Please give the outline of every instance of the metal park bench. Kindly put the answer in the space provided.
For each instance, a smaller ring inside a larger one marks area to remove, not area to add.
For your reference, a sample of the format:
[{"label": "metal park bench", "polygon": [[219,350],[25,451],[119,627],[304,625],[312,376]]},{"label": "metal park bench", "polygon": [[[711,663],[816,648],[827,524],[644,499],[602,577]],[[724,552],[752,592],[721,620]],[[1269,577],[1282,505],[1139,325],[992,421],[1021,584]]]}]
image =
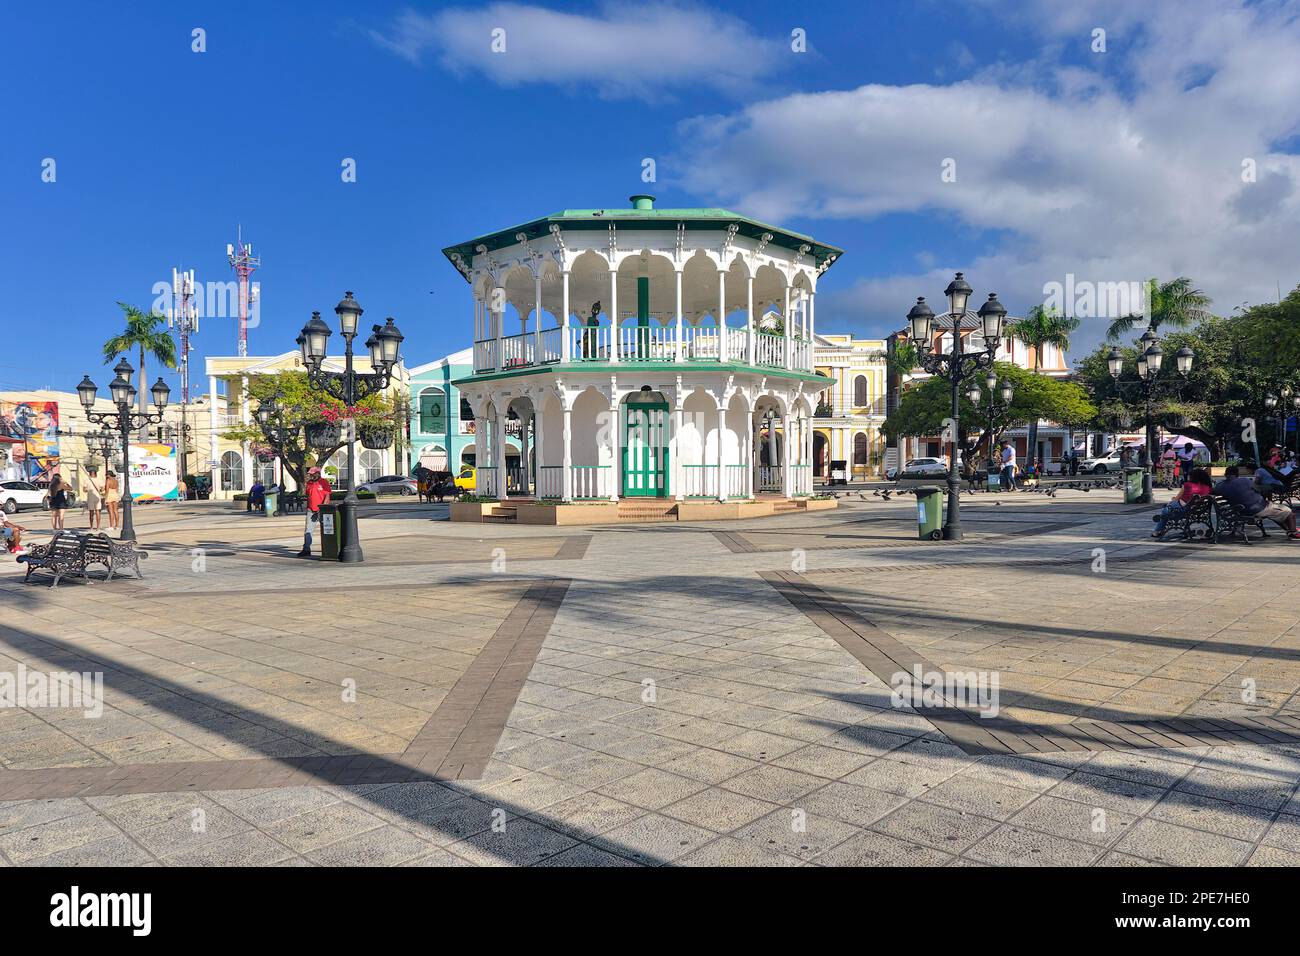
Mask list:
[{"label": "metal park bench", "polygon": [[[1170,532],[1181,531],[1181,540],[1189,540],[1199,538],[1213,540],[1215,531],[1214,508],[1212,500],[1206,496],[1195,496],[1191,502],[1165,524],[1165,537],[1169,536]],[[1204,529],[1198,533],[1197,528]]]},{"label": "metal park bench", "polygon": [[103,533],[90,535],[65,530],[57,532],[48,544],[31,545],[27,553],[16,560],[27,565],[24,583],[29,579],[34,571],[45,571],[53,576],[50,588],[55,588],[65,576],[79,577],[87,583],[92,582],[87,569],[97,564],[106,570],[105,581],[111,580],[114,575],[124,570],[134,570],[138,578],[142,576],[138,561],[148,555],[135,549],[132,543],[115,541]]},{"label": "metal park bench", "polygon": [[1279,486],[1270,485],[1260,488],[1260,493],[1268,500],[1274,503],[1290,506],[1300,499],[1300,469],[1288,476],[1285,485]]},{"label": "metal park bench", "polygon": [[278,499],[278,514],[302,513],[305,507],[305,496],[300,493],[294,492],[295,493],[281,494]]},{"label": "metal park bench", "polygon": [[1230,540],[1239,537],[1248,544],[1253,542],[1247,532],[1253,526],[1259,530],[1261,537],[1269,537],[1264,524],[1265,519],[1257,515],[1247,515],[1221,495],[1215,494],[1211,498],[1214,515],[1213,533],[1209,536],[1216,545],[1224,535]]}]

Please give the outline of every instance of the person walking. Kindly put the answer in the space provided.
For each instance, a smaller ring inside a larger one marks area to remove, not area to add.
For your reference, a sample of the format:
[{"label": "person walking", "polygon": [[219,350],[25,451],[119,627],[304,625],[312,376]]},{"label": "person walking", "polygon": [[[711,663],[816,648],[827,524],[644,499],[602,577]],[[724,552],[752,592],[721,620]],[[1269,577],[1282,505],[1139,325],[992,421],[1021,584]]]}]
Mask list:
[{"label": "person walking", "polygon": [[330,499],[332,489],[328,480],[322,477],[321,470],[318,466],[312,466],[307,472],[306,501],[305,509],[306,513],[303,550],[297,555],[304,558],[312,557],[313,523],[320,520],[319,510],[322,504]]},{"label": "person walking", "polygon": [[115,472],[111,469],[106,471],[106,476],[104,484],[104,499],[108,514],[110,526],[110,530],[118,530],[120,526],[120,488],[118,478]]},{"label": "person walking", "polygon": [[68,507],[69,487],[60,474],[56,472],[53,476],[48,491],[48,500],[52,518],[52,529],[56,531],[65,529],[65,515]]},{"label": "person walking", "polygon": [[1017,467],[1016,462],[1016,450],[1014,444],[1010,442],[1004,442],[1000,458],[1001,467],[1000,482],[1000,488],[1010,491],[1017,491],[1016,476]]},{"label": "person walking", "polygon": [[89,529],[93,532],[101,531],[101,515],[103,507],[104,488],[98,476],[97,468],[87,468],[85,485],[86,495],[86,507]]}]

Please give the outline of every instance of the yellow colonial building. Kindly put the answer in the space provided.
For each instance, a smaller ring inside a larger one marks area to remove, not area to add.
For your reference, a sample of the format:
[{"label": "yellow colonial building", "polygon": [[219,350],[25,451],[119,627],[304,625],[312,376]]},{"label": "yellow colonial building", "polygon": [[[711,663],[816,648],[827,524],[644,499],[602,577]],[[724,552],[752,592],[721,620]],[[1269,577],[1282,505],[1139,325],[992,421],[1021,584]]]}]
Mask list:
[{"label": "yellow colonial building", "polygon": [[882,468],[885,442],[880,430],[886,416],[887,369],[885,340],[857,339],[847,334],[819,334],[814,341],[814,362],[816,371],[832,378],[835,384],[823,393],[815,410],[813,455],[814,475],[823,482],[830,477],[831,461],[846,461],[849,479],[860,479],[880,474]]},{"label": "yellow colonial building", "polygon": [[[209,384],[208,390],[213,409],[206,435],[207,447],[206,463],[210,466],[213,498],[229,499],[238,493],[247,491],[257,478],[267,485],[278,482],[293,490],[295,484],[278,460],[260,461],[249,442],[234,442],[222,436],[228,430],[252,423],[256,405],[247,399],[247,383],[252,377],[277,374],[284,371],[302,371],[300,351],[294,350],[275,356],[217,356],[207,358],[205,368]],[[382,476],[406,472],[405,465],[395,460],[397,444],[384,450],[357,449],[357,484]],[[401,407],[405,406],[408,376],[404,365],[399,364],[394,369],[387,397]],[[338,487],[347,474],[347,452],[345,447],[336,452],[323,467],[331,482]],[[341,373],[345,368],[343,356],[329,356],[322,362],[322,369]],[[354,365],[368,371],[365,355],[354,359]]]}]

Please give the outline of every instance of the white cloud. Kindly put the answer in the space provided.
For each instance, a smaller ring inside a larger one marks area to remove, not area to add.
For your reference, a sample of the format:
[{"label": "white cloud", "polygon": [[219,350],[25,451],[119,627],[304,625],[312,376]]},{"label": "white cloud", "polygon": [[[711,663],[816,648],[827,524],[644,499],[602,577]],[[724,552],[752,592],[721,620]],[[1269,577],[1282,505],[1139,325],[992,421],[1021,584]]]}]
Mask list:
[{"label": "white cloud", "polygon": [[[771,222],[798,218],[869,219],[888,213],[927,212],[957,231],[1000,230],[974,261],[921,263],[921,271],[867,280],[840,292],[831,278],[817,314],[894,328],[918,293],[936,298],[954,269],[963,269],[981,291],[996,289],[1015,313],[1040,300],[1043,283],[1075,277],[1104,283],[1189,274],[1224,313],[1243,301],[1268,299],[1299,282],[1300,158],[1275,145],[1300,131],[1300,22],[1295,4],[1157,0],[1142,4],[1103,2],[1063,4],[1041,0],[1026,13],[1011,11],[1039,31],[1053,58],[992,68],[960,83],[896,86],[873,84],[850,90],[795,94],[752,104],[727,115],[699,117],[681,125],[686,185],[696,193]],[[1085,50],[1094,26],[1108,29],[1108,52],[1085,64],[1061,67],[1056,57],[1063,45]],[[1096,342],[1105,320],[1086,323],[1079,344]],[[1243,183],[1241,163],[1249,157],[1258,165],[1257,183]],[[941,162],[956,159],[957,182],[941,181]]]},{"label": "white cloud", "polygon": [[[702,8],[660,3],[606,3],[595,16],[569,13],[503,1],[480,7],[456,7],[425,15],[408,10],[398,16],[387,31],[371,31],[371,37],[382,46],[417,64],[432,52],[446,68],[458,73],[481,73],[505,87],[539,82],[594,89],[601,97],[655,99],[676,90],[702,86],[732,94],[752,90],[755,80],[772,72],[789,47],[757,35],[747,23],[727,14]],[[493,52],[493,30],[504,30],[505,52]]]}]

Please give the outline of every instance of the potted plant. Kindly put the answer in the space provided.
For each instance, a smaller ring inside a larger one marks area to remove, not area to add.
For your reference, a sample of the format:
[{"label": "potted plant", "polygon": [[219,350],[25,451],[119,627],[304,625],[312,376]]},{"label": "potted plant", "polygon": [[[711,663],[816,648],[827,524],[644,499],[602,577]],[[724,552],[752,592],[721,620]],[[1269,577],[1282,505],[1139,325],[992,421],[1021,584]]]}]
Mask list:
[{"label": "potted plant", "polygon": [[339,409],[326,405],[319,405],[320,418],[309,421],[305,424],[307,441],[311,447],[321,449],[334,447],[340,443],[341,422],[344,416]]}]

